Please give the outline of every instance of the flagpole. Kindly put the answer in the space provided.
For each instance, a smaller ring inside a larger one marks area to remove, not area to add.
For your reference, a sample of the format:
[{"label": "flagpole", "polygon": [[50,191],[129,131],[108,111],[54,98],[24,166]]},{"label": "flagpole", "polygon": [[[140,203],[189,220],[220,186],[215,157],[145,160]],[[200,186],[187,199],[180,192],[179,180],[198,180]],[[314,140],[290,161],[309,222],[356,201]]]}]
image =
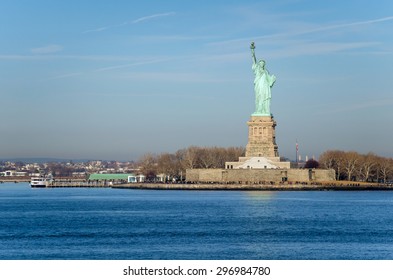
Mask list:
[{"label": "flagpole", "polygon": [[298,165],[298,143],[296,138],[296,162]]}]

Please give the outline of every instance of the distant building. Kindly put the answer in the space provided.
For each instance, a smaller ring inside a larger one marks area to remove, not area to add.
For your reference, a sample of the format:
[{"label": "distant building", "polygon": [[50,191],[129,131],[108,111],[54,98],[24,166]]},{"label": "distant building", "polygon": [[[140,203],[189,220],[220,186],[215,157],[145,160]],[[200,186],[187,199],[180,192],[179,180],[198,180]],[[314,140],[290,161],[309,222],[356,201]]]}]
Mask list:
[{"label": "distant building", "polygon": [[128,177],[131,176],[135,176],[132,174],[102,174],[92,173],[94,174],[90,174],[88,180],[91,181],[104,181],[114,183],[123,183],[128,182]]},{"label": "distant building", "polygon": [[9,177],[23,177],[28,176],[28,173],[23,171],[7,170],[8,171],[0,172],[0,176]]},{"label": "distant building", "polygon": [[140,174],[141,175],[132,175],[128,176],[128,183],[136,183],[145,182],[146,177],[144,175]]},{"label": "distant building", "polygon": [[103,181],[110,182],[114,184],[119,183],[124,183],[128,182],[129,183],[144,182],[145,180],[145,176],[143,175],[128,174],[124,173],[118,174],[102,174],[94,173],[90,175],[88,180],[91,181]]}]

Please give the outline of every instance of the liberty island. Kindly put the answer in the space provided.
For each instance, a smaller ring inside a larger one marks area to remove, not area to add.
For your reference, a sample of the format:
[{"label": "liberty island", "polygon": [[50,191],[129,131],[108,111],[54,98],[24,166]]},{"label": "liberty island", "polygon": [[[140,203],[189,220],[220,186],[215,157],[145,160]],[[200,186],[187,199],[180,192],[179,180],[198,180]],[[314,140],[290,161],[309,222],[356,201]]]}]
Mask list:
[{"label": "liberty island", "polygon": [[251,114],[250,120],[247,122],[248,128],[248,141],[246,148],[245,157],[239,157],[238,162],[225,162],[225,169],[187,169],[186,172],[187,181],[202,183],[207,182],[241,184],[263,184],[270,182],[281,184],[287,182],[308,182],[312,183],[335,181],[335,171],[332,169],[300,169],[293,165],[288,161],[282,160],[279,155],[275,129],[277,124],[271,113],[271,103],[272,95],[271,90],[276,80],[275,76],[270,74],[265,67],[266,63],[263,59],[257,61],[255,51],[256,47],[253,41],[250,46],[252,58],[252,68],[254,75],[255,112]]}]

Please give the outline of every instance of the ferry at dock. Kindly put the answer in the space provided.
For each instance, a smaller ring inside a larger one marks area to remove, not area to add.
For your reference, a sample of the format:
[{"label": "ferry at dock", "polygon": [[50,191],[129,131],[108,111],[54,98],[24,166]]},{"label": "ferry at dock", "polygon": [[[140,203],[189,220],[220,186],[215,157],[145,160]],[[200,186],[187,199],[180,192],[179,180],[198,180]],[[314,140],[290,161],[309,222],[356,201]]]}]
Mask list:
[{"label": "ferry at dock", "polygon": [[52,182],[53,178],[52,180],[51,176],[49,177],[32,177],[30,182],[30,186],[33,188],[44,188],[48,186],[50,182]]}]

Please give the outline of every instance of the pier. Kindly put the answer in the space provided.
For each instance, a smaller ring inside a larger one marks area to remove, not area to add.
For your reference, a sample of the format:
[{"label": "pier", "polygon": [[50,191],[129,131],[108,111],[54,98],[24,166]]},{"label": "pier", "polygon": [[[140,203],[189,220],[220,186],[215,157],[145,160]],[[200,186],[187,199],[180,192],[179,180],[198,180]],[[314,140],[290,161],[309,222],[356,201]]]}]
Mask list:
[{"label": "pier", "polygon": [[112,185],[107,182],[97,181],[69,181],[71,182],[63,181],[53,181],[55,182],[47,183],[46,187],[49,188],[110,188]]}]

